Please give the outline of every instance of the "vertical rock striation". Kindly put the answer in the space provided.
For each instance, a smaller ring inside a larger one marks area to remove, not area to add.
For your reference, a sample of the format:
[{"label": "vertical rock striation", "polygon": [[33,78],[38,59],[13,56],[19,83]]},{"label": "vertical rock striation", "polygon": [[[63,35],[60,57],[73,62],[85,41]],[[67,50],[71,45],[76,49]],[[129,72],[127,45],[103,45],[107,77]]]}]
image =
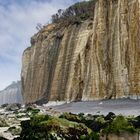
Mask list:
[{"label": "vertical rock striation", "polygon": [[136,96],[140,95],[140,15],[139,0],[97,0],[95,4],[94,15],[93,19],[89,19],[81,23],[67,26],[59,26],[55,24],[52,24],[45,27],[30,40],[32,45],[30,48],[26,49],[23,55],[23,64],[21,76],[22,77],[23,95],[26,103],[33,102],[43,99],[47,101],[54,101],[58,100],[63,101],[67,101],[88,100],[117,98],[125,96]]},{"label": "vertical rock striation", "polygon": [[10,103],[8,104],[13,103],[22,103],[23,101],[21,93],[21,83],[19,80],[18,82],[14,82],[6,88],[4,90],[0,91],[0,105]]}]

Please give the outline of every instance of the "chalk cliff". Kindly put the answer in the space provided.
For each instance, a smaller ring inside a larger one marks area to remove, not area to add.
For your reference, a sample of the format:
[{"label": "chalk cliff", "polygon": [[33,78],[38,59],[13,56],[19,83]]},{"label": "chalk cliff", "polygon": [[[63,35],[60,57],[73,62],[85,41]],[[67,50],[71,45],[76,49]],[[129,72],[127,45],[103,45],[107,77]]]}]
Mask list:
[{"label": "chalk cliff", "polygon": [[139,0],[96,0],[94,7],[94,17],[86,20],[79,24],[73,24],[66,26],[56,24],[52,24],[45,27],[38,33],[31,38],[31,47],[26,49],[23,54],[23,63],[21,77],[22,80],[23,96],[26,103],[33,102],[43,99],[47,101],[54,101],[58,100],[63,101],[67,101],[88,100],[117,98],[126,96],[136,96],[140,95],[140,15]]},{"label": "chalk cliff", "polygon": [[5,90],[0,91],[0,105],[8,103],[22,103],[23,101],[21,91],[21,83],[19,80],[18,82],[14,82],[4,89]]}]

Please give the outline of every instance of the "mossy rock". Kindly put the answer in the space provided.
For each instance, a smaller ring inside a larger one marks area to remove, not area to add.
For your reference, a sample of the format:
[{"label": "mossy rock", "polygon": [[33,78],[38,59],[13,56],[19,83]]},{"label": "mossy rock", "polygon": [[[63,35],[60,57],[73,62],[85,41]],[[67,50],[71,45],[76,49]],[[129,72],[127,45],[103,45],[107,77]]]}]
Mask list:
[{"label": "mossy rock", "polygon": [[99,116],[97,117],[96,117],[90,120],[86,120],[85,122],[86,126],[87,126],[95,132],[99,132],[107,126],[107,122],[104,118],[103,116]]},{"label": "mossy rock", "polygon": [[53,117],[49,118],[49,120],[43,121],[38,124],[38,127],[41,132],[46,132],[48,133],[48,137],[51,137],[49,136],[56,138],[56,136],[61,138],[64,139],[68,139],[66,140],[73,139],[81,139],[79,138],[83,135],[88,136],[92,131],[83,124],[82,123],[78,123],[67,120],[63,118],[58,118]]},{"label": "mossy rock", "polygon": [[8,104],[6,107],[6,111],[17,111],[21,108],[21,104],[15,103],[11,104]]},{"label": "mossy rock", "polygon": [[129,122],[131,122],[136,129],[140,130],[140,116],[137,116],[135,119],[132,115],[131,120],[129,117]]},{"label": "mossy rock", "polygon": [[91,129],[95,132],[100,132],[101,129],[105,128],[106,124],[109,122],[107,121],[106,121],[104,116],[102,115],[93,115],[89,114],[85,116],[85,115],[81,113],[77,115],[76,114],[68,113],[63,113],[60,117],[60,118],[64,118],[70,121],[72,121],[85,124],[85,125]]},{"label": "mossy rock", "polygon": [[72,140],[70,139],[78,140],[83,136],[84,136],[86,140],[88,140],[88,138],[92,132],[91,129],[90,129],[84,125],[85,124],[70,121],[63,118],[59,118],[53,117],[46,115],[36,115],[33,119],[32,117],[30,121],[22,122],[22,132],[20,138],[22,140],[33,140],[31,139],[38,140],[57,140],[61,139]]},{"label": "mossy rock", "polygon": [[109,121],[113,120],[116,116],[113,112],[109,112],[105,117],[105,120],[109,120]]},{"label": "mossy rock", "polygon": [[12,126],[14,127],[10,127],[8,130],[10,133],[11,131],[11,134],[15,136],[16,135],[20,135],[21,131],[21,127],[17,126]]},{"label": "mossy rock", "polygon": [[70,121],[79,122],[81,122],[81,119],[78,115],[70,113],[64,112],[66,113],[63,113],[60,117],[60,118],[64,118]]},{"label": "mossy rock", "polygon": [[139,121],[139,116],[135,118],[136,117],[132,116],[125,117],[121,115],[117,116],[115,114],[111,113],[110,114],[106,116],[100,115],[89,115],[80,114],[78,115],[70,113],[65,113],[59,117],[54,117],[47,115],[41,115],[37,114],[37,115],[31,117],[31,120],[25,121],[21,123],[22,131],[19,140],[99,140],[100,134],[108,134],[112,133],[115,134],[119,134],[124,132],[133,133],[137,132],[137,130],[133,124],[134,121]]},{"label": "mossy rock", "polygon": [[26,110],[26,111],[29,115],[33,116],[39,113],[41,111],[39,109],[31,107],[28,107]]},{"label": "mossy rock", "polygon": [[9,126],[4,118],[0,118],[0,127],[8,127]]},{"label": "mossy rock", "polygon": [[103,131],[103,132],[108,133],[119,133],[123,131],[126,131],[132,133],[136,132],[136,130],[132,124],[130,123],[129,122],[127,118],[128,117],[125,117],[121,115],[120,115],[115,118],[114,119]]}]

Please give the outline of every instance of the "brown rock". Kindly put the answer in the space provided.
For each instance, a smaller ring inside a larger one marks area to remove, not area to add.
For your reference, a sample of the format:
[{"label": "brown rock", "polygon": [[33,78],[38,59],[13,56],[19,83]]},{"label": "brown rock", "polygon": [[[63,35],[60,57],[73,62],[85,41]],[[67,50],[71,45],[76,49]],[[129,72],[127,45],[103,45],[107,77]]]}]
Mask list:
[{"label": "brown rock", "polygon": [[106,136],[107,135],[101,136],[99,140],[139,140],[139,134],[138,133],[134,133],[122,132],[124,133],[116,134],[109,134]]},{"label": "brown rock", "polygon": [[96,0],[93,20],[87,20],[79,25],[70,25],[67,27],[56,28],[57,25],[53,25],[45,27],[37,34],[32,39],[32,47],[24,51],[23,58],[23,64],[21,76],[22,77],[23,93],[24,99],[26,103],[33,102],[43,98],[48,101],[57,101],[55,100],[66,101],[89,100],[112,98],[117,98],[125,96],[136,96],[140,95],[140,19],[139,0]]}]

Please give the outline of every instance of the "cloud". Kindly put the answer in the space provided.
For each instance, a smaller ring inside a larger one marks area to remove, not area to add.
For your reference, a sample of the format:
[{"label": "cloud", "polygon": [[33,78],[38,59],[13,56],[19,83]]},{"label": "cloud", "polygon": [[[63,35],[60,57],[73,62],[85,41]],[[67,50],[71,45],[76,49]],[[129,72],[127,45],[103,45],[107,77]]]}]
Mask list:
[{"label": "cloud", "polygon": [[21,63],[21,59],[23,50],[27,47],[30,46],[30,38],[33,34],[37,32],[35,26],[36,28],[37,23],[45,24],[49,21],[52,14],[56,13],[56,12],[59,8],[63,9],[76,2],[75,0],[0,0],[0,90],[4,88],[13,81],[16,80],[20,79]]}]

